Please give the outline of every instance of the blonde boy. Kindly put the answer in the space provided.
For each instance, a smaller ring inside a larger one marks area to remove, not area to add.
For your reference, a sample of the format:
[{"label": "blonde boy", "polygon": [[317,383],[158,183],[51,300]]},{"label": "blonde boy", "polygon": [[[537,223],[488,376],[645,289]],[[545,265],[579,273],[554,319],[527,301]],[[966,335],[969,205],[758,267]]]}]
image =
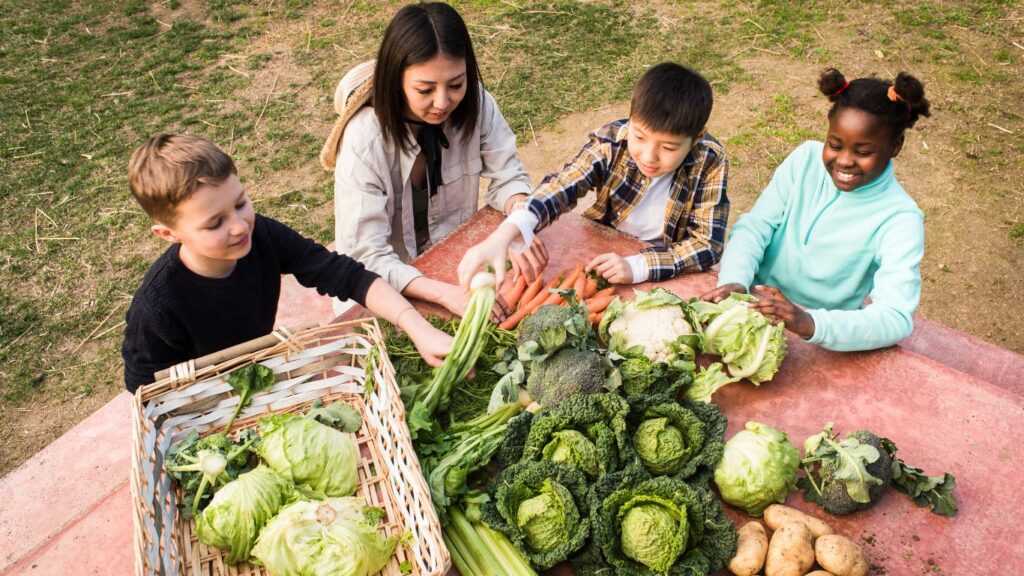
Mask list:
[{"label": "blonde boy", "polygon": [[154,371],[270,333],[276,315],[281,274],[294,274],[299,283],[340,299],[351,298],[408,332],[425,360],[436,365],[451,346],[451,337],[433,328],[402,296],[355,260],[330,251],[275,220],[256,214],[231,158],[209,140],[186,135],[158,134],[135,150],[129,163],[129,182],[133,196],[152,219],[152,234],[172,244],[149,268],[129,307],[122,351],[125,367],[125,384],[130,392],[153,380]]}]

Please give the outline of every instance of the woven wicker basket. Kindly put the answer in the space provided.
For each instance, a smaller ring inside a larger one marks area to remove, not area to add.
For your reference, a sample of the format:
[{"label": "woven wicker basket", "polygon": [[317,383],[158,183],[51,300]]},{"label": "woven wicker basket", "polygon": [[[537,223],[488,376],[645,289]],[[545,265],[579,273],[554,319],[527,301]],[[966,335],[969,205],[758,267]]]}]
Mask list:
[{"label": "woven wicker basket", "polygon": [[[315,400],[348,402],[363,414],[363,425],[355,437],[361,453],[357,494],[387,512],[384,529],[388,535],[411,533],[410,543],[400,547],[381,575],[399,576],[401,562],[408,561],[414,575],[439,576],[448,573],[451,561],[405,424],[405,412],[377,322],[369,319],[307,329],[293,334],[285,330],[277,332],[269,347],[237,355],[204,367],[202,359],[173,366],[169,376],[140,389],[134,397],[131,490],[133,502],[135,575],[265,576],[266,569],[244,563],[233,566],[226,564],[221,551],[198,542],[193,532],[194,522],[183,520],[177,509],[177,491],[163,468],[163,458],[170,446],[193,429],[204,435],[221,430],[239,402],[224,378],[225,374],[256,361],[274,370],[278,382],[269,390],[256,395],[232,427],[232,433],[252,427],[266,414],[306,410]],[[369,366],[375,386],[370,394],[364,394],[364,366]]]}]

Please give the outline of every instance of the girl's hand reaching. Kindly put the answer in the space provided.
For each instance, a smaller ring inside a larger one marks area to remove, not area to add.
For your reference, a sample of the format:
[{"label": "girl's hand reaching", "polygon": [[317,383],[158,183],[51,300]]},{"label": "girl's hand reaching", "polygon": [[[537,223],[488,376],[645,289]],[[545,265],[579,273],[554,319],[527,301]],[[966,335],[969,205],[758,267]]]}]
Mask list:
[{"label": "girl's hand reaching", "polygon": [[814,335],[815,327],[813,318],[802,308],[789,301],[777,287],[758,285],[753,288],[751,292],[759,300],[751,304],[752,308],[760,312],[773,321],[780,321],[784,322],[786,329],[798,335],[804,339],[809,339]]},{"label": "girl's hand reaching", "polygon": [[747,288],[737,283],[730,283],[718,287],[701,295],[699,299],[715,303],[717,303],[726,298],[733,293],[747,293]]}]

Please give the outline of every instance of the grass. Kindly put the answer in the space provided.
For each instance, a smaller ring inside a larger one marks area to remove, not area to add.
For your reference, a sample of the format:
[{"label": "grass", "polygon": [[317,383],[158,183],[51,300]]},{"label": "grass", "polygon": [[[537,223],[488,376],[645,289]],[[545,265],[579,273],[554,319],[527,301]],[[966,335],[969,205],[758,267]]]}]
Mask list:
[{"label": "grass", "polygon": [[[149,221],[130,198],[124,171],[132,148],[156,131],[186,131],[212,138],[233,155],[260,211],[281,219],[325,243],[332,238],[332,181],[314,160],[333,115],[329,101],[342,70],[373,55],[389,16],[404,2],[359,0],[328,4],[304,0],[253,3],[230,0],[188,2],[0,0],[0,215],[0,422],[0,435],[14,438],[21,407],[50,403],[97,406],[121,389],[119,349],[124,311],[146,268],[164,247],[148,235]],[[1021,38],[1019,6],[1001,1],[903,3],[823,1],[729,0],[713,9],[678,1],[456,0],[455,4],[469,24],[486,84],[522,143],[564,115],[627,99],[633,83],[646,67],[668,59],[703,70],[721,96],[740,86],[753,91],[744,58],[761,57],[816,68],[854,60],[861,71],[890,75],[897,68],[928,69],[944,116],[962,123],[951,141],[980,197],[1018,201],[1006,170],[1020,177],[1022,117],[1011,104],[1024,97],[1016,82],[1023,52],[1005,38]],[[821,121],[785,91],[769,95],[754,117],[726,143],[768,170],[797,142],[818,135]],[[0,474],[31,453],[20,445],[0,443]],[[1016,223],[1007,238],[1018,243],[1023,232]],[[991,123],[1015,132],[1011,135],[987,126]],[[74,423],[72,415],[52,435]],[[50,438],[36,438],[34,448]]]}]

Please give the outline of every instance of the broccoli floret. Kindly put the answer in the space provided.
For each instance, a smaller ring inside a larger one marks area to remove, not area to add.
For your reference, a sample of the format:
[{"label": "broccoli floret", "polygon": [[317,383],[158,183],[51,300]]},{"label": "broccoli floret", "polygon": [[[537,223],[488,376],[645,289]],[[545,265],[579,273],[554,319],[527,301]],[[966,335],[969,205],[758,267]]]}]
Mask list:
[{"label": "broccoli floret", "polygon": [[545,407],[553,407],[576,393],[594,393],[602,391],[606,382],[605,370],[606,366],[604,358],[596,352],[571,348],[564,348],[545,360],[532,362],[526,388],[531,398]]},{"label": "broccoli floret", "polygon": [[800,484],[804,491],[805,498],[820,505],[826,511],[834,515],[844,515],[870,507],[875,504],[892,482],[892,461],[888,452],[883,448],[880,438],[870,431],[860,430],[847,435],[864,444],[871,445],[879,451],[879,458],[873,462],[865,464],[864,468],[872,476],[882,481],[868,485],[869,502],[860,503],[852,499],[843,480],[834,478],[836,466],[829,463],[823,464],[815,470],[806,471],[814,476],[814,482],[817,486],[817,491],[803,478]]},{"label": "broccoli floret", "polygon": [[543,306],[525,320],[520,327],[517,352],[521,361],[542,360],[563,348],[570,347],[580,349],[592,348],[593,334],[591,326],[587,318],[587,309],[575,301],[569,306],[550,305]]}]

